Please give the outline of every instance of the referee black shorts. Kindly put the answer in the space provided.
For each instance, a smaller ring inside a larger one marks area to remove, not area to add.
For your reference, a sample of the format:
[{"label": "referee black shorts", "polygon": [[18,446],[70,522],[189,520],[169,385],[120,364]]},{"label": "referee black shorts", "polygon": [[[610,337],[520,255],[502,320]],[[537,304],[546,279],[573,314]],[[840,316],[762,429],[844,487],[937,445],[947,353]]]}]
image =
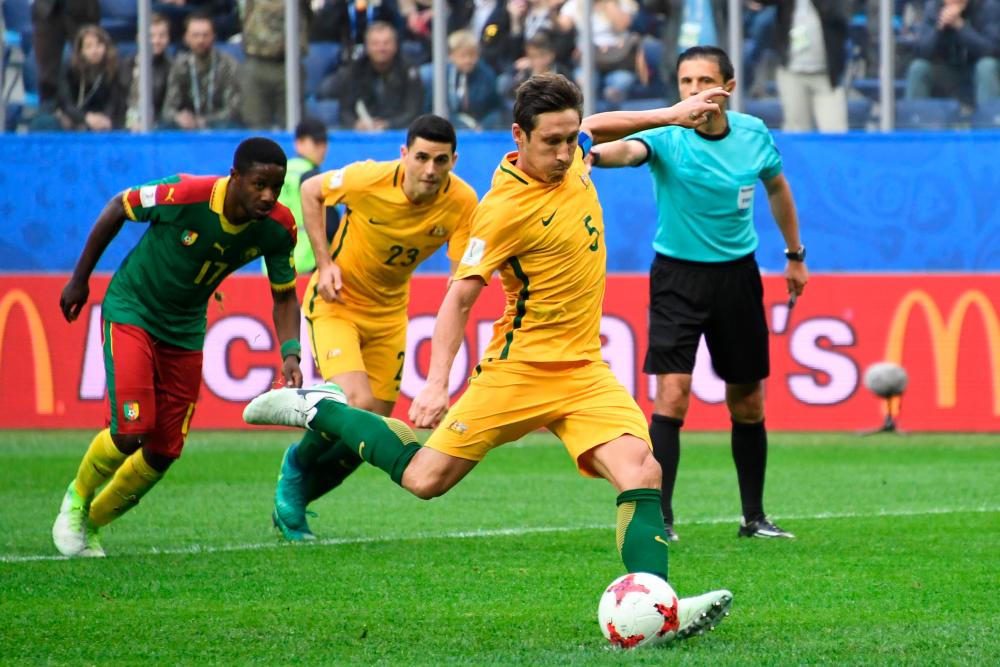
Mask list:
[{"label": "referee black shorts", "polygon": [[658,254],[652,264],[650,276],[650,315],[648,347],[643,370],[648,374],[693,373],[700,336],[704,333],[715,373],[728,384],[747,384],[762,380],[769,375],[768,328],[764,312],[762,280],[753,253],[729,262],[705,263],[674,259]]}]

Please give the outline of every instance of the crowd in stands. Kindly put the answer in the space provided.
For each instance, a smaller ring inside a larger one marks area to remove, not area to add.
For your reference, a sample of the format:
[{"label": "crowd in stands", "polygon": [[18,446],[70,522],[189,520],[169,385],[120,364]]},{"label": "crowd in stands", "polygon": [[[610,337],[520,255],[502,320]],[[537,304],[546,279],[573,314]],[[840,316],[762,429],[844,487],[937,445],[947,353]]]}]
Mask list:
[{"label": "crowd in stands", "polygon": [[[448,0],[448,59],[445,90],[449,112],[456,127],[472,129],[507,128],[516,86],[533,74],[552,70],[581,80],[582,22],[590,20],[599,109],[647,108],[673,102],[676,95],[675,64],[678,53],[695,44],[727,45],[729,17],[726,0],[593,0],[593,14],[584,17],[582,0]],[[264,129],[285,127],[284,0],[166,0],[154,3],[149,37],[153,55],[153,102],[156,127],[166,129],[245,128]],[[878,95],[877,0],[743,0],[744,68],[737,81],[746,95],[746,110],[785,130],[839,132],[872,124]],[[303,108],[331,126],[365,131],[406,127],[415,116],[432,108],[431,0],[297,0],[300,5]],[[27,15],[29,0],[2,0],[8,35],[14,30],[24,54],[23,90],[38,96],[19,120],[29,130],[139,129],[134,0],[36,0],[30,3],[30,24],[16,26],[12,17]],[[946,125],[986,113],[1000,120],[1000,0],[894,0],[898,96],[903,106],[944,97],[953,106]]]}]

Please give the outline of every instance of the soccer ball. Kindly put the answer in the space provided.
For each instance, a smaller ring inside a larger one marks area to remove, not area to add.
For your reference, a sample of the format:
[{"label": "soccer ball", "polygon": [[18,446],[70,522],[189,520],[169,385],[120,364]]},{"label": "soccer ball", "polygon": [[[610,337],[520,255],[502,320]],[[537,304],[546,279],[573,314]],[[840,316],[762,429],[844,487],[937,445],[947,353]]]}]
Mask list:
[{"label": "soccer ball", "polygon": [[661,578],[649,573],[630,573],[615,579],[605,590],[600,600],[598,611],[599,624],[606,639],[618,648],[629,649],[666,643],[673,639],[679,627],[677,597],[671,586]]},{"label": "soccer ball", "polygon": [[900,395],[904,392],[908,383],[908,376],[905,370],[897,364],[890,362],[880,362],[871,365],[866,370],[864,376],[864,383],[866,387],[878,396],[884,398],[889,398]]}]

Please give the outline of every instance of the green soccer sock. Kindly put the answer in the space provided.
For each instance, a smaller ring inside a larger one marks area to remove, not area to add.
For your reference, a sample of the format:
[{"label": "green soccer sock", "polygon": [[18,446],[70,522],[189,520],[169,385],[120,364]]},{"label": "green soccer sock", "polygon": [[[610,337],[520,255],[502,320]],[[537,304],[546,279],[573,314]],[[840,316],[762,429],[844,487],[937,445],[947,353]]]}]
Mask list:
[{"label": "green soccer sock", "polygon": [[294,452],[296,461],[302,471],[308,471],[315,467],[319,460],[331,450],[338,441],[324,436],[317,432],[307,430],[303,432],[303,436],[297,444]]},{"label": "green soccer sock", "polygon": [[668,540],[665,533],[661,505],[661,492],[656,489],[633,489],[622,492],[617,499],[617,546],[627,572],[647,572],[658,576],[666,580],[668,569]]},{"label": "green soccer sock", "polygon": [[339,485],[361,465],[362,459],[347,445],[342,440],[336,440],[332,445],[310,468],[304,470],[304,480],[306,501],[310,502],[321,497]]},{"label": "green soccer sock", "polygon": [[312,431],[320,433],[331,441],[340,439],[364,460],[388,473],[394,483],[401,484],[404,471],[420,448],[413,431],[400,420],[384,417],[331,400],[323,400],[316,406],[317,412],[308,425]]}]

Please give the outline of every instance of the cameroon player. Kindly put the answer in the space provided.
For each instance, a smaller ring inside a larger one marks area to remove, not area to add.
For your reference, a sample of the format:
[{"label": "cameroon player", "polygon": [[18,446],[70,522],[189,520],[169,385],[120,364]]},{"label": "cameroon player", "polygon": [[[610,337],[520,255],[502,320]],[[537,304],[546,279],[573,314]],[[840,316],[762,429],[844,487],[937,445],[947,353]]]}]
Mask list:
[{"label": "cameroon player", "polygon": [[[428,113],[412,121],[398,160],[357,162],[313,177],[303,182],[301,206],[304,225],[314,250],[316,266],[302,303],[321,377],[342,386],[351,405],[386,417],[391,414],[400,389],[405,350],[410,278],[417,266],[447,242],[453,269],[464,252],[477,199],[474,189],[452,172],[457,158],[455,130],[448,120]],[[294,541],[314,538],[306,519],[306,505],[341,483],[362,461],[352,449],[308,431],[300,442],[286,450],[277,486],[272,521],[285,538]],[[344,204],[345,214],[332,244],[327,239],[323,207]]]},{"label": "cameroon player", "polygon": [[[455,485],[493,448],[545,427],[564,443],[582,475],[607,479],[618,491],[617,545],[626,570],[667,577],[668,547],[660,504],[661,469],[652,454],[645,416],[601,357],[600,322],[606,275],[606,253],[602,210],[584,160],[592,140],[586,119],[581,126],[582,97],[577,86],[558,74],[534,75],[517,89],[512,132],[518,150],[505,156],[494,174],[492,186],[476,210],[468,246],[440,308],[432,340],[430,368],[426,386],[415,399],[408,414],[417,427],[437,427],[422,448],[408,428],[345,405],[343,394],[335,386],[273,390],[253,400],[243,413],[246,421],[306,427],[314,434],[342,440],[368,462],[386,471],[394,481],[420,498],[439,497]],[[495,271],[499,271],[506,298],[504,312],[494,326],[494,334],[464,394],[448,412],[448,375],[463,338],[469,311]],[[667,124],[699,125],[720,108],[708,99],[726,93],[717,87],[667,108],[650,112],[616,112],[602,123],[597,142],[610,141],[642,129]],[[696,635],[720,621],[732,601],[730,591],[720,590],[680,601],[678,637]]]},{"label": "cameroon player", "polygon": [[274,324],[281,344],[282,372],[286,385],[301,386],[299,330],[300,320],[292,255],[296,240],[295,222],[289,210],[277,202],[286,171],[286,156],[276,142],[258,136],[239,143],[229,177],[177,175],[126,190],[108,201],[93,227],[72,276],[61,293],[60,306],[67,321],[75,321],[89,298],[89,278],[102,253],[127,220],[150,223],[143,236],[115,272],[102,304],[102,338],[107,386],[106,427],[94,437],[64,498],[52,532],[56,548],[66,556],[104,557],[97,531],[132,508],[156,484],[181,453],[195,409],[200,386],[207,303],[224,278],[238,268],[262,256],[267,265],[274,308]]}]

